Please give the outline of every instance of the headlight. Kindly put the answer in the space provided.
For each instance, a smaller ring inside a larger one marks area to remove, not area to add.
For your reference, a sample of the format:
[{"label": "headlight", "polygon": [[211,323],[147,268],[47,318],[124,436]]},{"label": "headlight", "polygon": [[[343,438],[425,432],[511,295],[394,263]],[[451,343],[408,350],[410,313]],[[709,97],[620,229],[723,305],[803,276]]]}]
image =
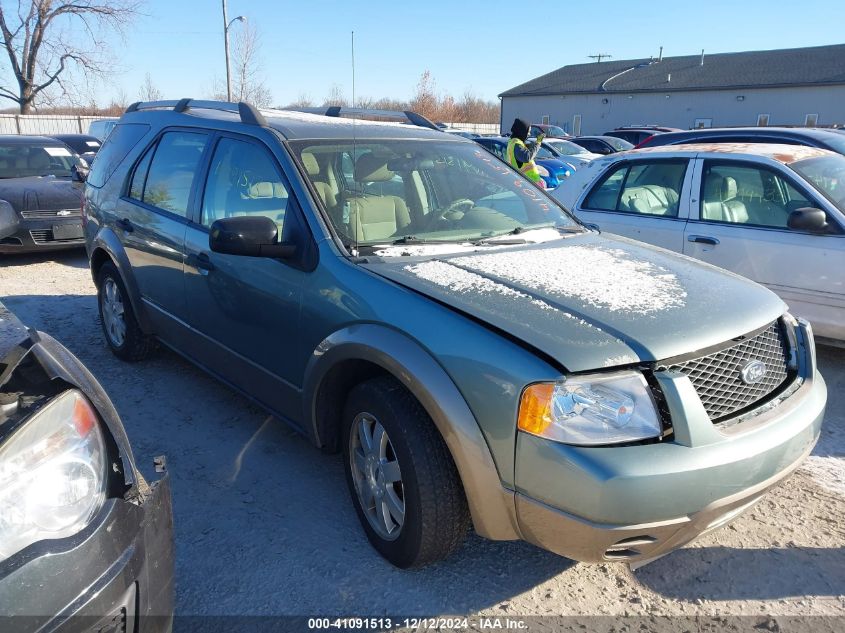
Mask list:
[{"label": "headlight", "polygon": [[635,441],[657,437],[662,434],[662,425],[650,390],[642,374],[635,370],[609,374],[598,374],[573,377],[557,383],[542,383],[531,385],[524,390],[520,404],[518,426],[520,430],[561,443],[581,445],[604,445]]},{"label": "headlight", "polygon": [[106,496],[106,448],[96,413],[82,394],[75,390],[69,390],[52,400],[20,427],[0,448],[0,562],[38,540],[63,538],[75,534],[87,525],[102,505]]}]

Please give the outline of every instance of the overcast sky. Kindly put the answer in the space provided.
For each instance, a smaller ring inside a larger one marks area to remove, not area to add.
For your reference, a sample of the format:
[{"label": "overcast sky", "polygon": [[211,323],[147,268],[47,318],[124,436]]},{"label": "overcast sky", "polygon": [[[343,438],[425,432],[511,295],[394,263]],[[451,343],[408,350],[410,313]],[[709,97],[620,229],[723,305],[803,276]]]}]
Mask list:
[{"label": "overcast sky", "polygon": [[[471,0],[412,2],[375,0],[366,2],[325,0],[306,2],[262,0],[228,0],[230,18],[243,14],[260,32],[262,42],[261,65],[275,104],[286,104],[305,94],[319,104],[337,83],[348,98],[352,93],[350,33],[355,32],[357,96],[409,98],[422,72],[429,69],[439,92],[459,97],[468,89],[484,99],[495,99],[498,93],[563,65],[588,62],[588,54],[607,53],[619,60],[657,55],[662,44],[665,56],[738,51],[844,43],[845,2],[830,0],[791,2],[744,0],[693,2],[683,1],[553,0],[526,2]],[[96,87],[98,104],[105,104],[122,88],[129,100],[136,100],[146,72],[166,98],[207,97],[225,76],[221,0],[145,0],[144,13],[129,29],[125,41],[114,41],[115,60],[120,70],[109,84]]]}]

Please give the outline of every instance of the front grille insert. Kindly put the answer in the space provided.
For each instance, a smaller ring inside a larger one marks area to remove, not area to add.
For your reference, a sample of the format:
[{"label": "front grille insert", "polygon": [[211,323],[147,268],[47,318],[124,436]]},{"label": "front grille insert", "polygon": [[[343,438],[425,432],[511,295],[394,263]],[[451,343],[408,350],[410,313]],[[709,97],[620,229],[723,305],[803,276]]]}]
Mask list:
[{"label": "front grille insert", "polygon": [[[786,339],[779,322],[775,321],[758,334],[720,351],[701,357],[668,366],[669,370],[680,371],[689,377],[713,424],[722,421],[775,393],[786,382],[789,372]],[[763,361],[766,367],[765,375],[757,382],[748,385],[741,377],[742,369],[755,360]]]},{"label": "front grille insert", "polygon": [[30,234],[33,240],[36,244],[55,243],[81,243],[83,238],[56,238],[51,229],[40,229],[38,230],[31,230]]},{"label": "front grille insert", "polygon": [[26,219],[45,219],[71,217],[81,217],[81,208],[72,208],[70,209],[40,210],[27,210],[21,211],[21,216]]}]

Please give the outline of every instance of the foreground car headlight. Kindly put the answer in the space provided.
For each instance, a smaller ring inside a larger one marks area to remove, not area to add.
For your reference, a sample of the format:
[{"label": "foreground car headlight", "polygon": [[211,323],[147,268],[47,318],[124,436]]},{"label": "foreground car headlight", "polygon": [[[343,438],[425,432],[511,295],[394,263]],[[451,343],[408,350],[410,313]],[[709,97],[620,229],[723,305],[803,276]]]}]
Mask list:
[{"label": "foreground car headlight", "polygon": [[66,537],[76,533],[86,526],[103,504],[106,496],[106,448],[96,413],[80,391],[69,390],[56,397],[30,418],[0,446],[0,562],[36,541]]},{"label": "foreground car headlight", "polygon": [[562,382],[532,384],[523,391],[519,409],[518,426],[520,430],[557,442],[580,445],[602,445],[622,443],[658,437],[662,432],[662,425],[650,390],[642,374],[635,370],[609,374],[599,374],[571,377]]}]

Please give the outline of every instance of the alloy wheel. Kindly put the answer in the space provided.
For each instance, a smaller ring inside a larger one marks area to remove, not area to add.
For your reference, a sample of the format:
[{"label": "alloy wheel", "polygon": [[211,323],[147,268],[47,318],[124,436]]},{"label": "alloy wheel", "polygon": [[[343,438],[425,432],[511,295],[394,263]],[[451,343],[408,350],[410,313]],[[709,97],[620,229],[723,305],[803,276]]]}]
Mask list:
[{"label": "alloy wheel", "polygon": [[120,289],[112,278],[108,276],[103,285],[101,304],[101,309],[104,325],[104,329],[110,341],[114,346],[119,348],[124,344],[126,335],[126,324],[124,316],[124,306]]}]

